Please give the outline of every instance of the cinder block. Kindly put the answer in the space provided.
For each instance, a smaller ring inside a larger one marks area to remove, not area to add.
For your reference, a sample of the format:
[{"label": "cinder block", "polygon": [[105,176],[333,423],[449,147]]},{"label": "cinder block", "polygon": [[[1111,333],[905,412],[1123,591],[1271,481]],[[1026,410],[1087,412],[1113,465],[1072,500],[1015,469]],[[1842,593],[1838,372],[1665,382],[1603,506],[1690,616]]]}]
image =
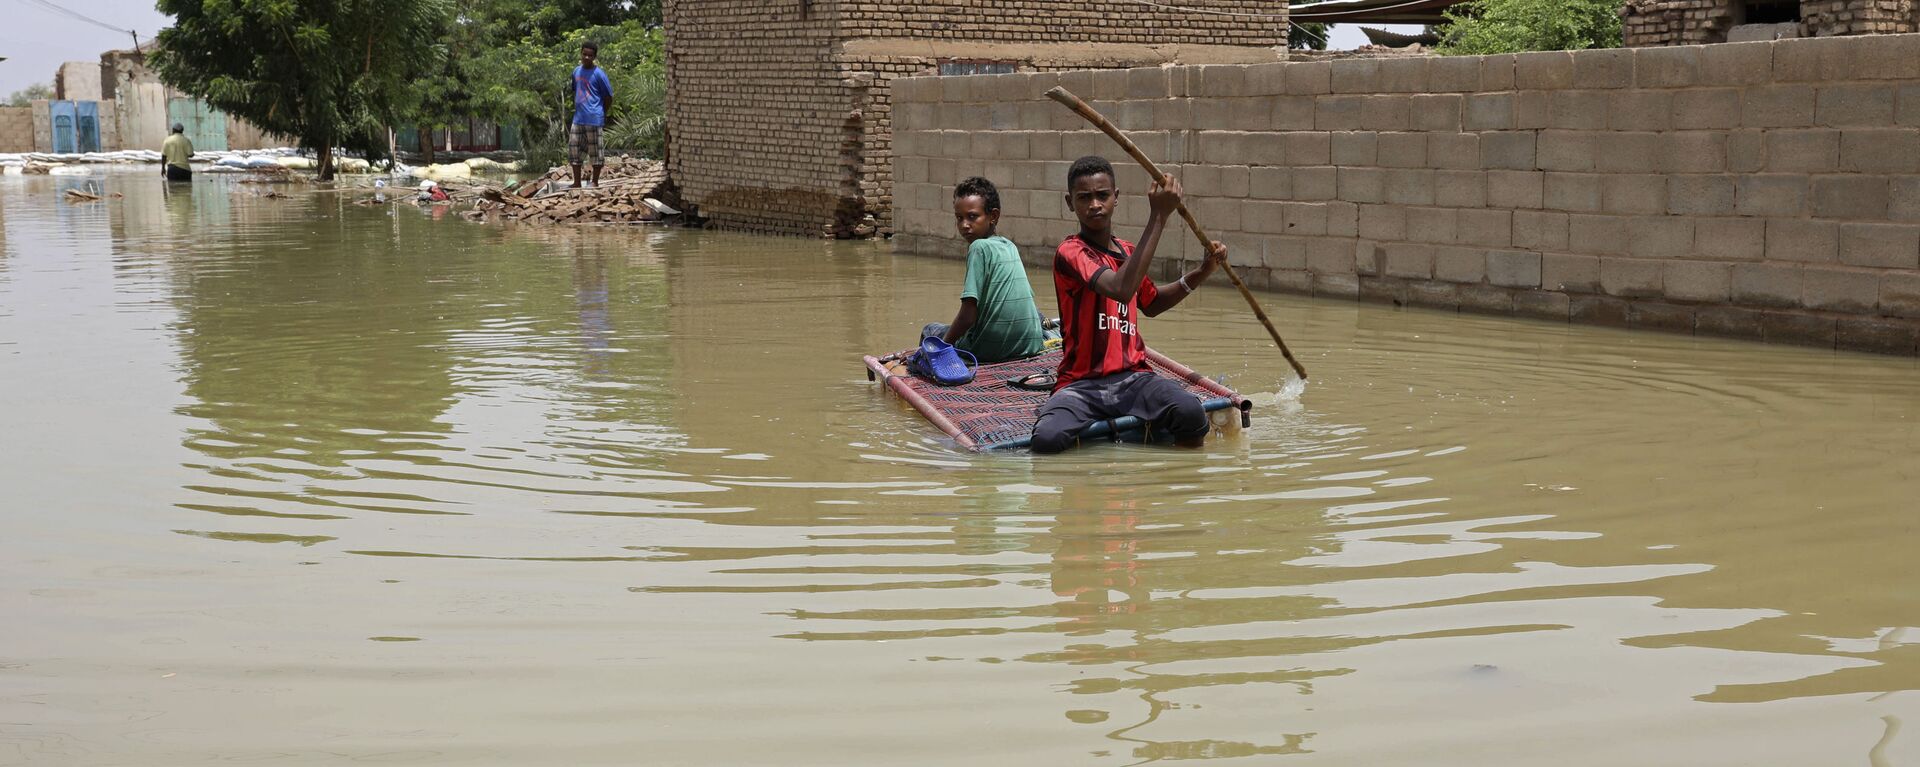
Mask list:
[{"label": "cinder block", "polygon": [[1331,62],[1330,82],[1332,93],[1351,94],[1360,94],[1380,92],[1379,82],[1379,61],[1366,59],[1348,59]]},{"label": "cinder block", "polygon": [[1306,241],[1300,238],[1279,237],[1266,240],[1263,246],[1262,262],[1269,270],[1282,271],[1305,272],[1307,265],[1305,245]]},{"label": "cinder block", "polygon": [[1269,122],[1274,130],[1291,131],[1313,130],[1315,125],[1314,98],[1304,96],[1283,96],[1281,97],[1267,97],[1266,101],[1270,102]]},{"label": "cinder block", "polygon": [[1537,138],[1535,133],[1530,131],[1499,131],[1480,134],[1481,155],[1483,164],[1490,169],[1515,170],[1534,170],[1537,166]]},{"label": "cinder block", "polygon": [[1405,240],[1406,236],[1407,218],[1407,208],[1395,205],[1377,205],[1369,204],[1359,206],[1358,236],[1364,240],[1387,241]]},{"label": "cinder block", "polygon": [[1601,90],[1571,90],[1551,93],[1548,124],[1552,128],[1579,130],[1594,130],[1604,128],[1608,123],[1608,112],[1611,100],[1609,91]]},{"label": "cinder block", "polygon": [[1422,93],[1430,90],[1429,70],[1432,59],[1424,56],[1381,60],[1378,71],[1378,90],[1383,92],[1402,93]]},{"label": "cinder block", "polygon": [[1457,239],[1462,244],[1504,248],[1511,247],[1512,220],[1511,211],[1499,209],[1460,209],[1458,213],[1458,228]]},{"label": "cinder block", "polygon": [[1229,123],[1225,126],[1233,130],[1248,131],[1266,131],[1274,128],[1272,121],[1273,99],[1269,97],[1244,97],[1228,100],[1229,114]]},{"label": "cinder block", "polygon": [[1767,169],[1772,172],[1832,173],[1839,168],[1840,131],[1828,129],[1797,129],[1767,132]]},{"label": "cinder block", "polygon": [[1909,128],[1849,128],[1841,132],[1840,170],[1862,173],[1920,173],[1920,130]]},{"label": "cinder block", "polygon": [[[1126,70],[1100,70],[1092,73],[1090,99],[1106,102],[1111,101],[1119,101],[1125,99],[1128,86],[1128,76]],[[974,101],[983,101],[976,90]],[[1235,76],[1239,74],[1238,68],[1233,68]],[[974,78],[963,78],[957,80],[973,80]]]},{"label": "cinder block", "polygon": [[1480,134],[1435,132],[1426,135],[1427,141],[1426,155],[1427,163],[1432,167],[1446,169],[1477,169],[1482,167],[1480,151]]},{"label": "cinder block", "polygon": [[1331,132],[1299,132],[1283,134],[1282,141],[1285,163],[1292,166],[1320,166],[1332,164],[1331,156]]},{"label": "cinder block", "polygon": [[1756,173],[1762,171],[1766,166],[1765,132],[1760,129],[1731,131],[1728,135],[1728,171],[1736,173]]},{"label": "cinder block", "polygon": [[1571,297],[1569,309],[1569,320],[1578,323],[1617,327],[1626,327],[1628,323],[1629,303],[1622,299],[1607,296],[1593,295],[1579,295]]},{"label": "cinder block", "polygon": [[1171,94],[1169,70],[1155,66],[1131,68],[1127,70],[1127,85],[1126,98],[1134,100],[1149,100],[1170,98]]},{"label": "cinder block", "polygon": [[[1608,213],[1645,215],[1662,213],[1667,210],[1667,197],[1668,184],[1665,176],[1649,174],[1601,175],[1601,195],[1600,210]],[[1548,187],[1548,207],[1555,207],[1554,181],[1550,177]],[[1585,201],[1582,197],[1574,201]]]},{"label": "cinder block", "polygon": [[1802,303],[1804,308],[1853,313],[1872,313],[1877,307],[1880,287],[1879,274],[1870,271],[1818,266],[1808,266],[1803,269],[1804,281]]},{"label": "cinder block", "polygon": [[1698,261],[1669,261],[1664,264],[1663,285],[1666,298],[1676,300],[1721,303],[1729,300],[1732,264]]},{"label": "cinder block", "polygon": [[1256,233],[1280,234],[1288,232],[1285,216],[1285,202],[1270,200],[1245,200],[1241,214],[1242,223],[1246,231]]},{"label": "cinder block", "polygon": [[1513,228],[1512,239],[1515,247],[1538,251],[1565,251],[1568,246],[1569,218],[1566,213],[1521,210],[1514,212],[1512,223]]},{"label": "cinder block", "polygon": [[1486,272],[1486,252],[1479,249],[1449,246],[1436,248],[1434,252],[1434,278],[1457,283],[1479,283],[1485,280]]},{"label": "cinder block", "polygon": [[1677,175],[1669,177],[1669,206],[1667,212],[1678,215],[1703,216],[1717,216],[1732,215],[1735,205],[1734,177],[1722,175]]},{"label": "cinder block", "polygon": [[1817,90],[1816,120],[1818,125],[1828,127],[1880,127],[1894,125],[1895,89],[1889,84],[1832,84],[1820,86]]},{"label": "cinder block", "polygon": [[1836,347],[1849,350],[1908,356],[1913,355],[1920,340],[1920,323],[1893,319],[1842,317],[1837,319]]},{"label": "cinder block", "polygon": [[1354,241],[1351,254],[1352,270],[1356,275],[1378,277],[1384,275],[1386,258],[1385,245],[1367,240]]},{"label": "cinder block", "polygon": [[1792,312],[1767,312],[1761,318],[1765,340],[1769,342],[1831,348],[1835,345],[1836,321],[1835,317]]},{"label": "cinder block", "polygon": [[1605,255],[1626,253],[1628,242],[1627,232],[1628,222],[1635,219],[1619,216],[1589,215],[1571,215],[1569,219],[1569,249],[1576,253]]},{"label": "cinder block", "polygon": [[1457,240],[1457,211],[1447,208],[1414,207],[1407,209],[1406,232],[1405,238],[1410,241],[1434,244],[1450,244]]},{"label": "cinder block", "polygon": [[[1442,170],[1435,173],[1435,205],[1456,208],[1479,208],[1486,206],[1486,192],[1485,173],[1477,170]],[[1920,216],[1920,202],[1916,202],[1916,216]]]},{"label": "cinder block", "polygon": [[1298,236],[1323,236],[1327,234],[1327,207],[1325,203],[1290,202],[1282,204],[1285,209],[1286,233]]},{"label": "cinder block", "polygon": [[[1358,203],[1379,203],[1385,201],[1385,171],[1372,168],[1351,168],[1343,167],[1338,169],[1338,198],[1346,201]],[[1296,189],[1300,179],[1296,176]]]},{"label": "cinder block", "polygon": [[1457,285],[1457,289],[1460,311],[1500,315],[1510,315],[1514,313],[1514,294],[1520,291],[1490,285],[1469,283]]},{"label": "cinder block", "polygon": [[1726,171],[1727,146],[1727,134],[1715,131],[1686,131],[1665,134],[1663,149],[1660,158],[1660,168],[1667,173],[1720,173]]},{"label": "cinder block", "polygon": [[1496,208],[1516,208],[1539,209],[1544,203],[1544,174],[1537,171],[1488,171],[1487,176],[1487,201],[1489,206]]},{"label": "cinder block", "polygon": [[1241,66],[1221,65],[1217,66],[1202,66],[1197,68],[1199,75],[1198,90],[1191,95],[1203,98],[1234,98],[1246,95],[1245,76],[1245,68]]},{"label": "cinder block", "polygon": [[1570,319],[1570,297],[1564,294],[1550,291],[1536,291],[1522,290],[1513,292],[1514,312],[1517,316],[1553,321],[1565,322]]},{"label": "cinder block", "polygon": [[1830,175],[1814,177],[1812,181],[1812,202],[1814,215],[1823,218],[1881,220],[1886,218],[1890,199],[1888,178],[1879,176]]},{"label": "cinder block", "polygon": [[1300,62],[1284,64],[1284,75],[1286,92],[1291,95],[1314,95],[1331,93],[1330,83],[1331,62]]},{"label": "cinder block", "polygon": [[1736,213],[1745,216],[1778,216],[1793,217],[1802,215],[1807,211],[1808,177],[1797,174],[1764,174],[1760,175],[1744,175],[1739,178],[1736,193]]},{"label": "cinder block", "polygon": [[1689,46],[1679,47],[1657,47],[1635,48],[1635,84],[1641,88],[1687,88],[1701,84],[1700,48]]},{"label": "cinder block", "polygon": [[1480,57],[1482,65],[1481,74],[1481,90],[1489,92],[1506,91],[1514,90],[1515,84],[1515,56],[1510,53]]},{"label": "cinder block", "polygon": [[1359,294],[1359,279],[1351,273],[1345,274],[1331,274],[1315,273],[1313,280],[1313,295],[1317,297],[1329,297],[1355,299]]},{"label": "cinder block", "polygon": [[1331,134],[1332,164],[1339,166],[1373,166],[1378,164],[1378,141],[1377,134],[1372,132],[1337,132]]},{"label": "cinder block", "polygon": [[1428,164],[1427,152],[1428,134],[1409,132],[1378,133],[1377,140],[1377,162],[1381,167],[1396,168],[1421,168]]},{"label": "cinder block", "polygon": [[1249,96],[1279,96],[1287,93],[1285,78],[1287,63],[1247,65],[1243,85],[1245,94]]},{"label": "cinder block", "polygon": [[1854,48],[1853,75],[1865,79],[1908,80],[1920,79],[1920,36],[1905,34],[1901,35],[1865,35],[1855,38],[1862,43]]},{"label": "cinder block", "polygon": [[1658,171],[1663,141],[1661,134],[1652,132],[1611,131],[1595,133],[1595,170],[1605,173],[1652,173]]},{"label": "cinder block", "polygon": [[1462,130],[1463,122],[1462,117],[1464,98],[1457,94],[1422,94],[1409,97],[1409,115],[1410,127],[1414,130],[1435,132],[1456,133]]},{"label": "cinder block", "polygon": [[1377,131],[1404,131],[1410,127],[1409,109],[1411,104],[1410,97],[1402,95],[1375,95],[1366,97],[1362,104],[1361,127],[1366,130]]},{"label": "cinder block", "polygon": [[1671,128],[1673,91],[1633,89],[1609,92],[1609,127],[1615,130],[1644,131],[1663,131]]},{"label": "cinder block", "polygon": [[1626,298],[1649,298],[1661,296],[1664,292],[1664,262],[1657,260],[1626,258],[1608,258],[1601,261],[1601,290],[1609,295]]},{"label": "cinder block", "polygon": [[1522,288],[1540,288],[1542,279],[1542,255],[1534,252],[1503,250],[1495,250],[1486,253],[1488,283],[1499,286]]},{"label": "cinder block", "polygon": [[1696,308],[1696,334],[1758,340],[1765,336],[1761,320],[1765,312],[1748,309],[1729,307],[1704,306]]},{"label": "cinder block", "polygon": [[1679,258],[1690,254],[1694,248],[1694,219],[1671,216],[1642,216],[1633,218],[1628,226],[1628,249],[1632,256],[1644,258]]},{"label": "cinder block", "polygon": [[1585,131],[1540,131],[1540,170],[1545,171],[1592,171],[1594,167],[1594,135]]},{"label": "cinder block", "polygon": [[1514,97],[1514,128],[1525,130],[1535,130],[1549,127],[1551,115],[1552,99],[1552,91],[1518,91]]},{"label": "cinder block", "polygon": [[1572,87],[1585,89],[1612,88],[1625,88],[1633,86],[1634,62],[1632,49],[1613,49],[1585,50],[1572,53],[1573,67]]},{"label": "cinder block", "polygon": [[1315,97],[1315,130],[1328,131],[1347,131],[1360,130],[1362,123],[1362,109],[1366,96],[1337,95]]},{"label": "cinder block", "polygon": [[1689,306],[1643,301],[1628,302],[1627,311],[1627,326],[1642,330],[1653,330],[1691,334],[1694,330],[1694,308]]},{"label": "cinder block", "polygon": [[1327,223],[1327,235],[1333,237],[1357,237],[1359,205],[1349,202],[1331,201],[1325,204]]},{"label": "cinder block", "polygon": [[1909,318],[1920,318],[1920,274],[1895,272],[1882,275],[1880,286],[1878,306],[1881,313],[1891,316]]},{"label": "cinder block", "polygon": [[1476,131],[1513,130],[1515,126],[1514,94],[1507,92],[1497,93],[1477,93],[1466,95],[1464,102],[1463,122],[1466,131]]},{"label": "cinder block", "polygon": [[1566,292],[1599,292],[1599,258],[1595,256],[1573,256],[1569,254],[1544,254],[1540,260],[1540,286],[1549,290],[1562,290]]},{"label": "cinder block", "polygon": [[1248,173],[1249,187],[1247,196],[1254,199],[1271,200],[1284,200],[1293,197],[1293,190],[1291,170],[1287,168],[1257,167],[1250,169]]},{"label": "cinder block", "polygon": [[1737,304],[1748,306],[1790,308],[1801,306],[1804,281],[1801,268],[1798,264],[1743,263],[1733,265],[1731,281],[1732,300]]},{"label": "cinder block", "polygon": [[1604,208],[1603,180],[1610,177],[1597,174],[1573,173],[1546,173],[1544,177],[1543,207],[1555,210],[1578,212],[1597,212]]},{"label": "cinder block", "polygon": [[1572,54],[1566,51],[1549,51],[1517,54],[1515,58],[1515,88],[1522,90],[1559,90],[1573,87],[1574,67]]},{"label": "cinder block", "polygon": [[1478,59],[1470,57],[1443,56],[1432,59],[1429,69],[1430,89],[1435,92],[1473,92],[1481,90],[1481,73],[1482,63]]},{"label": "cinder block", "polygon": [[1842,264],[1853,266],[1900,269],[1920,269],[1920,226],[1902,224],[1844,223],[1840,225],[1840,242],[1839,259]]},{"label": "cinder block", "polygon": [[1727,218],[1704,218],[1695,221],[1695,252],[1703,257],[1725,261],[1748,261],[1759,260],[1764,256],[1765,238],[1765,221],[1757,219]]},{"label": "cinder block", "polygon": [[1694,89],[1676,92],[1673,98],[1672,128],[1682,130],[1709,130],[1730,129],[1740,125],[1742,117],[1740,93],[1736,88],[1712,88],[1708,89]]},{"label": "cinder block", "polygon": [[1743,91],[1742,125],[1755,128],[1806,127],[1814,124],[1817,93],[1812,86],[1803,84],[1753,86]]},{"label": "cinder block", "polygon": [[1896,113],[1895,120],[1896,124],[1906,126],[1920,126],[1920,84],[1899,85],[1896,97]]},{"label": "cinder block", "polygon": [[1385,191],[1385,202],[1402,205],[1434,205],[1434,170],[1423,169],[1394,169],[1386,171]]},{"label": "cinder block", "polygon": [[1748,42],[1707,46],[1701,48],[1699,74],[1702,85],[1740,86],[1757,85],[1770,81],[1773,52],[1773,42]]},{"label": "cinder block", "polygon": [[1400,242],[1402,243],[1389,243],[1384,246],[1386,253],[1385,271],[1387,276],[1405,278],[1432,279],[1434,256],[1434,246],[1426,244]]},{"label": "cinder block", "polygon": [[1353,245],[1350,240],[1331,238],[1315,238],[1308,240],[1306,248],[1309,270],[1317,274],[1355,274],[1355,267]]},{"label": "cinder block", "polygon": [[1848,42],[1837,38],[1776,40],[1773,67],[1774,80],[1783,82],[1840,81],[1853,79],[1848,63],[1842,53]]},{"label": "cinder block", "polygon": [[1765,256],[1768,261],[1790,262],[1833,263],[1838,261],[1838,224],[1830,221],[1779,219],[1771,219],[1767,221]]},{"label": "cinder block", "polygon": [[1890,181],[1890,195],[1888,218],[1898,221],[1909,221],[1920,222],[1920,176],[1893,177]]},{"label": "cinder block", "polygon": [[[1339,184],[1338,169],[1330,167],[1302,167],[1293,169],[1294,198],[1302,200],[1333,200],[1339,197]],[[1384,180],[1376,180],[1376,189]]]}]

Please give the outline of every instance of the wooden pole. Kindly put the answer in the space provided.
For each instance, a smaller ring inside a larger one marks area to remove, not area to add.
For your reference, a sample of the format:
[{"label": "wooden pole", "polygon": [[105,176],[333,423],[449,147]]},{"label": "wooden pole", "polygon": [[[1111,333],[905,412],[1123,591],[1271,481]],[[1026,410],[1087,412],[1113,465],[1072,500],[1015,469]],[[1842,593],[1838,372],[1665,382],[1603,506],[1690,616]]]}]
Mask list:
[{"label": "wooden pole", "polygon": [[[1044,95],[1062,104],[1081,116],[1110,137],[1129,155],[1145,169],[1157,183],[1165,183],[1166,176],[1139,148],[1097,111],[1063,87],[1053,87]],[[1239,291],[1294,371],[1304,380],[1308,376],[1303,366],[1298,362],[1252,293],[1230,265],[1222,261],[1221,266],[1232,283]],[[1182,201],[1178,212],[1199,240],[1204,252],[1210,250],[1212,241]]]}]

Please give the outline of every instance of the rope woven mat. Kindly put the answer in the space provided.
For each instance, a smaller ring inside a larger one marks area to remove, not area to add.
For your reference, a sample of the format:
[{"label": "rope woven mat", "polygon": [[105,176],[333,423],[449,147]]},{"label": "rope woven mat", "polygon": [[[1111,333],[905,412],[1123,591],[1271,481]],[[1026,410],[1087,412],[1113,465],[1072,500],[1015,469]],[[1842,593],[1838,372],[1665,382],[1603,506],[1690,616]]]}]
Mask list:
[{"label": "rope woven mat", "polygon": [[[950,420],[963,434],[977,445],[987,447],[1031,437],[1038,410],[1051,393],[1014,388],[1005,382],[1034,374],[1055,372],[1063,353],[1056,347],[1036,357],[980,366],[973,382],[960,386],[942,386],[911,375],[900,362],[887,362],[889,372],[899,377],[932,408]],[[1153,372],[1177,382],[1204,402],[1218,398],[1219,394],[1209,391],[1150,361]]]}]

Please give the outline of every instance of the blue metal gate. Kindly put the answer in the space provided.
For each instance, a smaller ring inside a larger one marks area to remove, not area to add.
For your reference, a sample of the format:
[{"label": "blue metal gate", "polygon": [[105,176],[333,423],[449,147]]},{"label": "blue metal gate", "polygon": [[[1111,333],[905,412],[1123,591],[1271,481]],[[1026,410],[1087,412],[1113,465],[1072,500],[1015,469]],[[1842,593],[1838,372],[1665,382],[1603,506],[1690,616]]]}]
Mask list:
[{"label": "blue metal gate", "polygon": [[100,146],[98,103],[91,101],[62,101],[50,101],[50,109],[53,144],[52,149],[56,153],[99,152]]},{"label": "blue metal gate", "polygon": [[78,152],[101,152],[99,125],[98,103],[93,101],[76,102],[76,128]]}]

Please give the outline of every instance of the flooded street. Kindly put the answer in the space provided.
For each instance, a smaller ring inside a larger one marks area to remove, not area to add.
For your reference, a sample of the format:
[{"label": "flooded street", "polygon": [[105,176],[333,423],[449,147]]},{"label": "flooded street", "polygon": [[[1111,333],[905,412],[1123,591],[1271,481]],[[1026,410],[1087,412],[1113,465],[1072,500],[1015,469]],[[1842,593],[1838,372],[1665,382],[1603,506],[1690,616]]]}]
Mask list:
[{"label": "flooded street", "polygon": [[173,189],[146,170],[95,177],[126,198],[76,206],[57,198],[69,177],[0,180],[0,764],[339,763],[769,765],[1133,764],[1198,758],[1245,764],[1920,765],[1920,364],[1914,360],[1263,295],[1265,306],[1314,378],[1297,402],[1278,397],[1287,366],[1224,278],[1143,330],[1151,345],[1254,398],[1253,428],[1197,451],[1107,445],[1053,457],[966,454],[864,374],[859,355],[909,346],[920,324],[952,317],[962,262],[892,256],[887,246],[673,230],[510,230],[294,186],[284,200],[220,176]]}]

